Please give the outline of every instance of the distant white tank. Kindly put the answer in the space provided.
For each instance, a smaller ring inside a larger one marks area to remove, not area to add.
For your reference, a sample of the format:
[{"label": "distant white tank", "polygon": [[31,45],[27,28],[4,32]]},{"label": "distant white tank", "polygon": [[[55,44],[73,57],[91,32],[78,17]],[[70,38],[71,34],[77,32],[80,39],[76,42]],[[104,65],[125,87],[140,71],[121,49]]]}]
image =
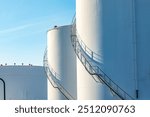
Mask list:
[{"label": "distant white tank", "polygon": [[9,66],[0,66],[0,98],[2,101],[5,97],[6,100],[46,100],[47,98],[47,79],[44,70],[45,69],[41,66],[22,66],[14,65],[16,66],[11,66],[7,65]]},{"label": "distant white tank", "polygon": [[[65,91],[65,93],[67,93],[73,97],[75,100],[77,97],[77,92],[76,87],[77,89],[76,72],[76,57],[74,53],[74,51],[71,44],[71,30],[72,26],[70,25],[66,25],[68,26],[62,26],[58,27],[56,26],[52,29],[48,31],[47,38],[47,46],[48,50],[47,51],[49,67],[51,68],[51,71],[55,72],[56,76],[57,76],[56,79],[57,79],[59,83]],[[52,85],[49,85],[48,92],[49,92],[49,96],[48,99],[58,99],[63,100],[61,99],[66,99],[67,96],[61,92],[56,88],[52,87]]]}]

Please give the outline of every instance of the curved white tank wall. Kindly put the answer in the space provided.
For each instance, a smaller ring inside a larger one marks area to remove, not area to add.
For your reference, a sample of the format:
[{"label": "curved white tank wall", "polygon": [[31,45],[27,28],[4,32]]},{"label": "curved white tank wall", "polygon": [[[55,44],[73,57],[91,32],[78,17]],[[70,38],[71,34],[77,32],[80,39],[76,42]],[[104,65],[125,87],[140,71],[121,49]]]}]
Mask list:
[{"label": "curved white tank wall", "polygon": [[[67,26],[56,27],[53,29],[48,31],[48,59],[49,65],[53,68],[56,73],[60,75],[60,77],[62,78],[58,79],[63,87],[76,99],[77,95],[76,87],[77,83],[76,78],[76,56],[75,56],[73,48],[71,44],[71,30],[72,26],[71,25],[67,25]],[[49,95],[49,99],[65,99],[61,92],[57,91],[55,91],[52,87],[49,89],[49,93],[51,93],[51,95]],[[56,93],[58,94],[55,94]]]},{"label": "curved white tank wall", "polygon": [[[87,46],[88,47],[95,52],[101,55],[101,57],[103,56],[102,53],[102,48],[103,50],[102,43],[102,21],[101,22],[102,18],[102,5],[101,0],[76,0],[76,22],[77,34],[80,38]],[[78,90],[78,99],[111,99],[110,93],[105,93],[108,92],[104,85],[103,85],[100,83],[96,83],[93,79],[91,75],[87,72],[79,60],[78,59],[77,66],[77,72]],[[101,59],[103,59],[102,57]]]},{"label": "curved white tank wall", "polygon": [[[150,99],[150,94],[148,90],[150,87],[150,67],[149,63],[150,57],[149,51],[150,38],[149,40],[150,34],[149,32],[150,28],[150,22],[149,24],[150,18],[148,14],[150,7],[150,0],[117,0],[113,1],[109,0],[93,0],[89,1],[85,0],[76,0],[76,24],[78,33],[85,44],[92,50],[97,53],[101,55],[102,59],[100,66],[103,71],[117,84],[131,96],[136,99]],[[78,82],[80,87],[78,87],[79,95],[79,99],[81,94],[90,90],[97,92],[101,92],[96,88],[92,87],[91,89],[84,89],[80,93],[81,89],[82,83],[89,85],[91,81],[86,81],[83,77],[91,77],[80,71],[83,70],[78,70]],[[77,69],[82,69],[79,61],[77,64]],[[135,92],[138,90],[138,94]],[[98,98],[101,99],[103,98]]]},{"label": "curved white tank wall", "polygon": [[[40,66],[0,66],[0,78],[1,78],[5,81],[6,91],[6,100],[46,100],[47,98],[47,79],[44,70],[44,68]],[[4,87],[2,82],[0,80],[0,99],[4,99],[4,93],[3,91]]]},{"label": "curved white tank wall", "polygon": [[76,21],[77,31],[79,35],[85,44],[91,49],[95,52],[101,54],[101,50],[102,48],[101,46],[102,42],[101,35],[102,37],[101,24],[101,19],[102,13],[101,15],[102,9],[102,7],[101,0],[76,0]]}]

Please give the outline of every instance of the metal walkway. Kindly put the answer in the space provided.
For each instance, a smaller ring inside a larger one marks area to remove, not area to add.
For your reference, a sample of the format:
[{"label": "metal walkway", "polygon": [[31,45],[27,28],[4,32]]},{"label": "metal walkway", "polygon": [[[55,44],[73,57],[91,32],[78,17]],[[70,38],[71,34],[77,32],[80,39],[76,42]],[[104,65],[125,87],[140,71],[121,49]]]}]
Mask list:
[{"label": "metal walkway", "polygon": [[72,45],[76,54],[78,58],[81,62],[87,71],[94,79],[94,80],[98,79],[99,81],[99,82],[103,83],[115,94],[121,99],[124,100],[133,100],[134,98],[132,97],[126,92],[122,89],[103,72],[98,65],[99,64],[94,64],[97,63],[99,61],[101,61],[101,57],[86,46],[80,38],[79,40],[79,35],[77,34],[76,25],[76,19],[74,19],[72,25],[72,34],[71,39]]}]

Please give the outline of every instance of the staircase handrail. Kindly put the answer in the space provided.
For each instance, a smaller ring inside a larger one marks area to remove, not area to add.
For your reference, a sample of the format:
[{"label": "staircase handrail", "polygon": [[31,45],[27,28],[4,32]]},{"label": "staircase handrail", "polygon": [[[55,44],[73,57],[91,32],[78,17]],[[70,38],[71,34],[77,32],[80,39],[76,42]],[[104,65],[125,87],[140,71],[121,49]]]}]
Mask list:
[{"label": "staircase handrail", "polygon": [[[124,100],[129,99],[133,100],[134,98],[131,96],[125,91],[120,87],[112,80],[107,76],[103,70],[99,68],[99,66],[91,62],[90,59],[91,59],[95,60],[93,55],[95,54],[90,48],[89,50],[94,54],[92,55],[91,56],[89,52],[88,54],[85,48],[89,48],[85,45],[85,42],[83,47],[83,43],[82,45],[81,42],[78,37],[79,35],[77,34],[76,25],[76,19],[74,19],[72,26],[72,31],[76,31],[71,33],[74,34],[71,37],[71,41],[76,54],[83,65],[90,75],[96,75],[99,79],[101,81],[110,89],[121,99]],[[100,56],[97,54],[96,54],[96,55]],[[96,62],[98,62],[97,60]],[[88,68],[87,66],[88,64]]]},{"label": "staircase handrail", "polygon": [[75,98],[63,87],[59,81],[61,78],[59,74],[55,72],[53,68],[48,64],[47,54],[47,50],[46,50],[44,55],[43,64],[43,65],[45,69],[45,71],[47,75],[48,79],[54,88],[58,88],[61,93],[69,100],[75,100]]}]

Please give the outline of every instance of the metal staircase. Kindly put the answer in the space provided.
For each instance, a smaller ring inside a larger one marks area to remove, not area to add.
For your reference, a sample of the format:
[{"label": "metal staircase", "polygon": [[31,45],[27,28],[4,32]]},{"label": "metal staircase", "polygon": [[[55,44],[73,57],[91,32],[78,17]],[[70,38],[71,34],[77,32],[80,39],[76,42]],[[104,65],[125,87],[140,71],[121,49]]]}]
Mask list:
[{"label": "metal staircase", "polygon": [[[72,34],[71,39],[72,45],[76,54],[78,58],[81,62],[87,71],[94,79],[95,80],[98,82],[96,79],[97,79],[102,83],[106,85],[112,92],[112,93],[117,95],[120,99],[125,100],[133,100],[134,98],[132,97],[126,92],[122,89],[113,81],[100,69],[98,61],[101,61],[101,57],[86,46],[80,38],[79,40],[79,36],[76,29],[76,19],[74,19],[72,25]],[[98,64],[96,64],[97,62]]]},{"label": "metal staircase", "polygon": [[53,87],[58,89],[68,100],[75,100],[75,98],[63,87],[59,81],[60,77],[52,68],[52,66],[51,68],[49,64],[48,63],[47,54],[47,50],[46,49],[43,60],[43,64],[47,77],[49,81],[52,85]]}]

